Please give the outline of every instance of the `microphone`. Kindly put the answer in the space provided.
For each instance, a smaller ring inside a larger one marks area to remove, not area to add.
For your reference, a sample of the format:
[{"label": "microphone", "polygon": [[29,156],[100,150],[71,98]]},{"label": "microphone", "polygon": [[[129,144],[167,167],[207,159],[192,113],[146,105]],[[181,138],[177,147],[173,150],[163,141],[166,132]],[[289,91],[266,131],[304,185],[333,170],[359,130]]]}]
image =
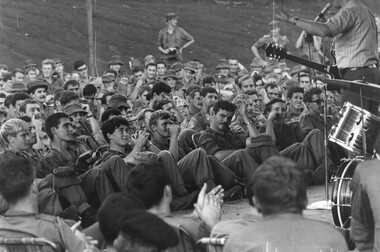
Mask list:
[{"label": "microphone", "polygon": [[324,15],[332,6],[332,4],[331,3],[327,3],[325,6],[315,19],[314,21],[318,21],[322,19],[324,19]]}]

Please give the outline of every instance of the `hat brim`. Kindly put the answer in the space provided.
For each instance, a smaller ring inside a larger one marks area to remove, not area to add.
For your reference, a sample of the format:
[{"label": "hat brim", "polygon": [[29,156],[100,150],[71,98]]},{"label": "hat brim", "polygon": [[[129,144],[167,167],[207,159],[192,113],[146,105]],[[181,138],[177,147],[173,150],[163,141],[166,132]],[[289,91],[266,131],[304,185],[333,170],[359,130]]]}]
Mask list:
[{"label": "hat brim", "polygon": [[163,77],[164,80],[169,78],[178,79],[178,77],[174,75],[168,75]]},{"label": "hat brim", "polygon": [[108,65],[113,65],[117,64],[124,65],[124,62],[120,61],[112,61],[108,62]]},{"label": "hat brim", "polygon": [[195,72],[198,70],[190,67],[186,67],[183,69]]},{"label": "hat brim", "polygon": [[117,102],[119,103],[111,103],[108,105],[108,109],[109,108],[117,109],[121,107],[125,107],[129,109],[130,107],[130,105],[128,103],[124,102],[119,102],[121,103]]},{"label": "hat brim", "polygon": [[27,92],[30,93],[39,88],[45,88],[45,90],[48,90],[48,85],[44,84],[42,84],[40,85],[32,86],[27,89]]}]

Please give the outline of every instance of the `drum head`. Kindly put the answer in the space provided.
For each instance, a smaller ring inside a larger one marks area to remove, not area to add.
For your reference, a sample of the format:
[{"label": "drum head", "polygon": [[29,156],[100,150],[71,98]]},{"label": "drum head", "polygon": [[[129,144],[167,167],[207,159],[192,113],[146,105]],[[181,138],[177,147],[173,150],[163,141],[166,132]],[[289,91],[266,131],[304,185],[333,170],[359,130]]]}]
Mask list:
[{"label": "drum head", "polygon": [[351,210],[351,199],[352,195],[351,184],[352,178],[356,168],[357,164],[363,160],[359,159],[354,159],[352,160],[348,160],[342,163],[342,165],[340,166],[334,181],[332,192],[332,199],[331,197],[332,205],[332,210],[333,218],[335,225],[340,227],[349,228],[350,224]]}]

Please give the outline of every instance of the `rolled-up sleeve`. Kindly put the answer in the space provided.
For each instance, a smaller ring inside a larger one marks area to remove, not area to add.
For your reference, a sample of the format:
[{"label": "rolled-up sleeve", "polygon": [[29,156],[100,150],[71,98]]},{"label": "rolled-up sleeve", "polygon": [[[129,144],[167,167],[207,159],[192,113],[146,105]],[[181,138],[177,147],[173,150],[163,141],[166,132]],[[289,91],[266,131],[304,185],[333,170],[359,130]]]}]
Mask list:
[{"label": "rolled-up sleeve", "polygon": [[328,19],[328,22],[327,20],[326,24],[329,28],[331,32],[331,36],[334,37],[339,34],[342,33],[352,26],[353,19],[352,19],[348,10],[340,10],[336,15]]}]

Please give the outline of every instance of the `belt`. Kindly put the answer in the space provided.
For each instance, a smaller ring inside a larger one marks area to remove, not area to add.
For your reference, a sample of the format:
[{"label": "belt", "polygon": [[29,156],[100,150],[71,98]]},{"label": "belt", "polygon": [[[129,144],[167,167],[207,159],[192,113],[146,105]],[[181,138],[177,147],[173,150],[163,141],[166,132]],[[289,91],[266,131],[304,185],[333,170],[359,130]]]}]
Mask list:
[{"label": "belt", "polygon": [[346,68],[340,69],[340,75],[343,76],[348,72],[351,71],[349,72],[365,69],[375,69],[379,67],[377,63],[372,64],[367,66],[360,67]]}]

